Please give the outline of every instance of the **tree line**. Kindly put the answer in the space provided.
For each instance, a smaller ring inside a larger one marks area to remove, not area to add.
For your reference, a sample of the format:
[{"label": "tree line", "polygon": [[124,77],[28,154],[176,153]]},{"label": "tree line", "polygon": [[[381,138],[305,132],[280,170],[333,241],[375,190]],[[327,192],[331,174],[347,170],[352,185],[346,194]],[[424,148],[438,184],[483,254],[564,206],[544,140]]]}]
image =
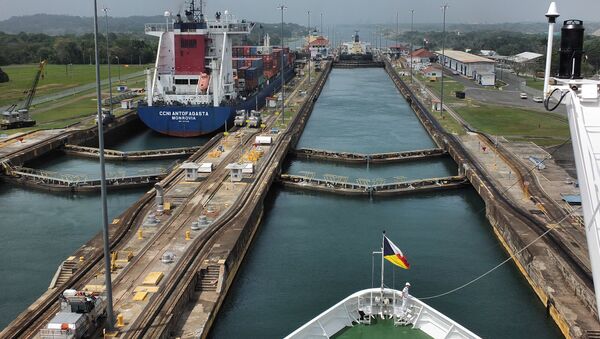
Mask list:
[{"label": "tree line", "polygon": [[[35,63],[45,59],[54,64],[83,64],[94,63],[94,39],[93,34],[53,36],[37,33],[31,33],[7,34],[0,31],[0,65]],[[122,64],[154,63],[158,40],[129,34],[121,34],[109,33],[111,62],[115,64],[117,59]],[[106,35],[99,35],[99,51],[100,63],[107,63],[106,48]]]},{"label": "tree line", "polygon": [[[472,53],[477,54],[482,50],[494,50],[498,55],[510,56],[525,52],[532,52],[546,55],[547,36],[543,34],[531,34],[508,31],[474,31],[462,33],[455,31],[446,33],[445,44],[446,49],[463,50],[471,50]],[[399,40],[408,44],[412,43],[415,48],[425,47],[432,51],[440,50],[442,46],[443,33],[436,31],[422,32],[418,31],[412,32],[408,31],[400,34]],[[584,42],[584,48],[585,56],[582,71],[587,75],[596,74],[600,69],[600,36],[586,35]],[[553,66],[558,67],[558,48],[560,44],[560,37],[556,37],[554,44],[553,59]],[[538,67],[535,71],[543,71],[543,61]],[[392,31],[389,35],[396,39],[395,35]]]},{"label": "tree line", "polygon": [[[79,35],[70,34],[57,36],[38,33],[25,33],[11,34],[0,32],[0,65],[36,63],[44,59],[53,64],[89,64],[94,63],[94,36],[90,33]],[[122,64],[154,63],[158,41],[156,38],[132,33],[109,33],[110,52],[113,64],[119,61]],[[271,44],[280,44],[280,26],[276,24],[256,24],[250,36],[235,40],[234,44],[256,45],[260,43],[263,35],[268,33],[271,37]],[[286,38],[301,36],[305,28],[299,25],[285,23],[283,33]],[[100,63],[106,64],[106,35],[99,34],[99,49]]]}]

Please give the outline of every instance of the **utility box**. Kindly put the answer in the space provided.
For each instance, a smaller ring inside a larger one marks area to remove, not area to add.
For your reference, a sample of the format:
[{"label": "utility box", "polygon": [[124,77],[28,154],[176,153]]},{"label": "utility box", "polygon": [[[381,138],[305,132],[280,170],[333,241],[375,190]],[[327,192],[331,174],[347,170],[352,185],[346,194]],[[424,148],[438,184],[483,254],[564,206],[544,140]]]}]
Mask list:
[{"label": "utility box", "polygon": [[198,170],[200,166],[196,163],[190,162],[184,162],[180,167],[180,168],[185,170],[186,177],[185,178],[186,181],[196,181],[198,178]]},{"label": "utility box", "polygon": [[201,163],[199,164],[198,173],[210,173],[212,172],[214,168],[213,163]]},{"label": "utility box", "polygon": [[253,174],[254,166],[254,164],[252,163],[244,163],[243,166],[242,173],[245,174]]},{"label": "utility box", "polygon": [[432,110],[434,111],[438,111],[438,112],[442,110],[442,106],[440,100],[434,98],[433,100],[432,98]]},{"label": "utility box", "polygon": [[272,137],[270,136],[260,136],[260,135],[255,138],[255,144],[262,145],[271,145],[272,141]]},{"label": "utility box", "polygon": [[271,108],[275,108],[277,105],[277,98],[275,97],[269,97],[265,100],[267,100],[267,107]]},{"label": "utility box", "polygon": [[225,168],[230,170],[230,180],[233,182],[241,182],[243,178],[243,169],[246,167],[242,164],[236,163],[232,163],[228,165]]},{"label": "utility box", "polygon": [[121,108],[126,109],[130,109],[134,108],[134,104],[133,99],[126,99],[121,101]]}]

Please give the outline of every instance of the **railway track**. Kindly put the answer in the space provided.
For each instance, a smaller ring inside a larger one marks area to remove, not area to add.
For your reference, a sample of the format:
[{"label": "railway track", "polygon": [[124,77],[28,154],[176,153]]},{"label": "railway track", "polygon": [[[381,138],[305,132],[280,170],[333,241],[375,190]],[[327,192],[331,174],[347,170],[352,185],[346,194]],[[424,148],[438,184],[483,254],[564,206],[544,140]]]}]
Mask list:
[{"label": "railway track", "polygon": [[[83,282],[90,280],[96,272],[102,270],[101,263],[103,256],[102,248],[98,247],[90,258],[63,284],[36,301],[34,308],[30,308],[23,312],[0,333],[1,338],[30,338],[35,336],[41,327],[51,319],[58,308],[58,299],[64,289],[82,287]],[[134,337],[140,330],[144,330],[144,323],[152,323],[160,312],[160,308],[173,292],[172,286],[176,286],[186,272],[184,266],[189,268],[201,248],[209,241],[236,215],[238,207],[247,201],[253,189],[260,180],[258,179],[244,191],[242,202],[239,198],[237,204],[230,207],[227,213],[216,222],[212,224],[198,237],[194,239],[193,248],[186,251],[185,258],[181,258],[178,262],[180,266],[176,267],[177,272],[173,272],[160,291],[153,296],[144,312],[145,316],[141,319],[138,318],[131,328],[137,328],[132,334],[128,333],[126,337]],[[115,250],[128,235],[133,237],[131,230],[144,216],[155,195],[154,190],[149,190],[138,202],[123,213],[120,217],[120,226],[111,236],[110,249]],[[194,161],[203,156],[220,141],[221,136],[217,135],[207,142],[202,148],[188,159]],[[184,175],[183,170],[177,170],[168,175],[163,181],[165,189],[171,186],[176,180]],[[275,153],[281,152],[282,143],[278,143],[273,152],[269,152],[268,160],[261,169],[257,178],[262,177]],[[291,131],[297,132],[297,127],[284,132],[281,138],[290,141],[289,135]],[[316,100],[314,92],[305,103],[312,106]],[[49,139],[43,142],[47,144],[60,138],[65,138],[64,134]],[[324,76],[317,87],[321,89],[325,78]],[[294,121],[298,120],[301,114],[297,114]],[[246,145],[256,133],[248,138]],[[39,143],[30,147],[40,147]],[[13,154],[24,152],[20,150]]]},{"label": "railway track", "polygon": [[211,242],[223,232],[226,226],[230,225],[241,214],[245,212],[244,207],[258,184],[263,180],[263,176],[275,154],[279,152],[282,142],[279,142],[269,154],[265,160],[254,181],[244,189],[241,196],[235,201],[225,214],[207,228],[204,232],[194,239],[190,248],[186,251],[184,256],[179,260],[176,267],[172,273],[167,277],[167,281],[162,284],[158,292],[154,294],[145,309],[143,317],[138,317],[135,322],[131,325],[131,329],[124,334],[123,338],[133,338],[156,337],[156,333],[159,329],[151,325],[156,322],[164,324],[164,320],[156,318],[172,317],[172,312],[161,312],[168,300],[177,290],[186,273],[191,272],[193,276],[199,270],[191,268],[196,263],[203,263],[199,258],[204,258],[211,248],[207,245]]},{"label": "railway track", "polygon": [[[490,179],[485,170],[466,150],[455,136],[444,131],[441,125],[422,104],[407,86],[394,71],[390,71],[392,79],[402,93],[416,108],[417,115],[421,114],[442,140],[447,140],[448,144],[464,157],[466,161],[472,168],[476,168],[480,178],[490,190],[494,197],[500,201],[506,210],[513,212],[519,219],[527,225],[539,236],[549,230],[549,224],[558,222],[566,215],[547,195],[539,185],[538,181],[534,179],[529,180],[530,184],[529,188],[530,192],[543,202],[548,212],[550,223],[546,223],[535,217],[528,211],[512,202],[503,191],[499,190]],[[550,247],[554,249],[556,254],[566,262],[585,285],[593,289],[593,282],[591,272],[578,256],[573,252],[565,239],[555,232],[549,232],[544,240]],[[510,164],[516,168],[521,176],[530,175],[529,170],[509,152],[503,149],[503,153]],[[469,126],[463,124],[463,127],[472,132],[477,133],[488,140],[493,144],[492,138],[485,134],[474,130]]]},{"label": "railway track", "polygon": [[[100,262],[103,257],[102,246],[98,246],[92,257],[87,259],[84,263],[62,286],[58,286],[51,292],[36,301],[35,308],[29,308],[18,316],[14,321],[10,323],[4,331],[0,333],[0,337],[5,338],[27,338],[35,336],[41,326],[51,318],[57,308],[59,297],[65,289],[76,287],[80,282],[88,279],[92,276],[91,272]],[[136,220],[140,214],[143,218],[143,212],[155,195],[153,190],[150,190],[134,205],[125,211],[120,217],[120,224],[115,233],[111,234],[111,241],[110,246],[111,250],[115,249],[130,231]],[[196,160],[204,155],[220,141],[221,136],[217,135],[207,142],[200,150],[190,157],[191,160]],[[163,181],[165,183],[165,187],[169,187],[178,177],[183,176],[183,170],[177,170],[168,175]]]},{"label": "railway track", "polygon": [[242,194],[223,216],[209,227],[198,237],[194,241],[191,248],[186,251],[185,257],[181,258],[175,270],[170,275],[157,293],[153,295],[144,312],[144,316],[137,319],[131,326],[129,331],[122,338],[154,338],[162,337],[166,328],[175,314],[174,309],[178,304],[185,293],[185,287],[189,285],[200,268],[205,257],[211,249],[210,244],[229,227],[243,226],[244,222],[255,208],[255,204],[247,204],[260,197],[254,194],[258,186],[264,183],[270,174],[273,181],[275,172],[273,166],[278,166],[277,159],[283,159],[292,142],[292,137],[300,132],[303,128],[297,122],[310,113],[327,77],[330,67],[330,63],[316,86],[317,90],[313,91],[291,123],[291,127],[282,134],[281,139],[269,153],[258,173],[255,180],[246,188]]}]

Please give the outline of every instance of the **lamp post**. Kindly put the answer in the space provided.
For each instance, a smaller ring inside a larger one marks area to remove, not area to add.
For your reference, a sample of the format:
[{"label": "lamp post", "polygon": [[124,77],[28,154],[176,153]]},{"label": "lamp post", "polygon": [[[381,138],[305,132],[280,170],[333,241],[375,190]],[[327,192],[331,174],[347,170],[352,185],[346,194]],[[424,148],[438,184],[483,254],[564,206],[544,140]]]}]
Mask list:
[{"label": "lamp post", "polygon": [[120,67],[120,60],[118,56],[114,56],[114,58],[116,58],[118,65],[118,75],[119,83],[121,82]]},{"label": "lamp post", "polygon": [[281,73],[281,86],[282,108],[281,112],[282,120],[282,126],[285,122],[285,88],[284,65],[284,31],[283,27],[284,23],[284,12],[287,8],[283,3],[277,8],[281,10],[281,67],[280,65]]},{"label": "lamp post", "polygon": [[309,56],[308,54],[308,81],[310,87],[311,81],[311,66],[312,52],[310,48],[311,29],[310,26],[310,11],[311,10],[307,11],[308,19],[308,36],[307,40]]},{"label": "lamp post", "polygon": [[445,44],[446,22],[446,12],[448,5],[449,4],[444,4],[443,6],[442,4],[443,16],[443,25],[442,48],[442,59],[441,66],[442,64],[441,77],[441,92],[440,105],[441,103],[440,110],[440,116],[443,117],[444,107],[444,79],[445,57]]},{"label": "lamp post", "polygon": [[103,245],[105,273],[105,287],[107,302],[107,322],[106,329],[112,332],[114,329],[113,323],[114,319],[113,308],[111,270],[109,242],[107,205],[106,190],[106,178],[104,152],[104,135],[102,115],[101,90],[100,77],[98,38],[98,27],[97,4],[97,0],[94,0],[94,31],[95,53],[95,65],[96,85],[98,124],[99,154],[100,166],[101,195],[102,213],[102,225]]},{"label": "lamp post", "polygon": [[[106,34],[106,38],[107,60],[109,88],[109,110],[111,117],[113,114],[113,104],[112,99],[113,101],[112,90],[112,85],[111,70],[110,53],[109,34],[108,17],[107,12],[108,14],[108,8],[103,8],[104,14],[105,12]],[[103,120],[99,120],[99,126]]]},{"label": "lamp post", "polygon": [[414,22],[414,9],[412,9],[410,10],[411,14],[411,23],[410,42],[410,68],[411,78],[411,82],[412,84],[414,80],[413,77],[413,48],[414,32],[413,28]]},{"label": "lamp post", "polygon": [[323,13],[320,13],[320,34],[323,35]]}]

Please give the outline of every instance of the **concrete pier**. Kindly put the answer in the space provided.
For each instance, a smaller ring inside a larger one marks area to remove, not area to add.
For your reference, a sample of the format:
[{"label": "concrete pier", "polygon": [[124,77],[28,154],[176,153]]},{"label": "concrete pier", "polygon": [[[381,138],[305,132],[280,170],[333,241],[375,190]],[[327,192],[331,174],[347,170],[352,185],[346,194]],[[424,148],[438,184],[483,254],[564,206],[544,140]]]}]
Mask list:
[{"label": "concrete pier", "polygon": [[[537,295],[566,338],[589,338],[597,334],[600,327],[597,316],[591,274],[586,266],[573,251],[572,247],[581,245],[569,242],[561,233],[582,231],[579,226],[566,225],[568,219],[557,225],[553,216],[562,214],[554,204],[546,204],[544,209],[555,209],[550,213],[527,210],[519,200],[514,200],[481,161],[476,154],[469,152],[458,136],[447,133],[439,123],[422,103],[417,95],[403,81],[390,63],[386,61],[386,70],[400,92],[412,106],[417,116],[439,147],[445,148],[453,159],[458,163],[461,173],[467,177],[485,203],[486,207],[486,216],[492,225],[494,233],[507,252],[514,257],[515,264]],[[532,175],[531,171],[508,152],[503,152],[501,145],[497,150],[501,151],[500,161],[505,161],[519,179],[519,183],[523,186],[526,178]],[[546,200],[543,189],[538,189],[537,178],[529,181],[529,188],[525,194],[527,200]],[[466,130],[479,135],[485,139],[489,137],[465,126]],[[541,234],[546,234],[542,239],[535,241]],[[548,231],[553,228],[561,230]]]},{"label": "concrete pier", "polygon": [[[20,166],[30,161],[62,147],[67,144],[81,144],[89,142],[94,142],[97,138],[98,128],[95,126],[87,128],[79,128],[75,127],[71,128],[54,130],[44,130],[32,132],[21,136],[0,142],[0,163],[6,162],[14,166]],[[105,133],[107,137],[122,133],[136,125],[135,122],[140,122],[135,111],[132,111],[117,118],[105,127]]]},{"label": "concrete pier", "polygon": [[300,158],[316,159],[340,162],[357,163],[390,163],[425,159],[447,155],[445,150],[440,148],[400,152],[380,153],[368,154],[345,152],[341,152],[313,149],[302,148],[294,151],[292,154]]},{"label": "concrete pier", "polygon": [[[328,62],[317,79],[310,87],[309,95],[296,95],[306,82],[306,76],[287,97],[289,107],[299,107],[294,117],[282,126],[274,113],[267,117],[265,130],[243,128],[225,137],[216,135],[187,161],[199,163],[212,162],[215,168],[201,180],[188,180],[183,170],[172,171],[160,184],[164,194],[164,203],[155,199],[156,190],[151,190],[133,206],[111,224],[111,248],[116,252],[124,250],[132,252],[133,258],[118,259],[112,273],[115,310],[124,317],[125,326],[119,329],[121,338],[164,337],[185,328],[188,319],[197,336],[206,336],[258,227],[264,201],[281,168],[285,156],[297,141],[331,69]],[[51,289],[9,325],[0,335],[10,337],[32,337],[55,314],[59,293],[66,288],[102,288],[103,276],[101,262],[100,237],[80,248],[73,256],[81,261],[65,281]],[[253,164],[253,170],[237,183],[232,180],[227,165],[244,161]],[[271,145],[261,147],[260,159],[256,160],[255,137],[261,134],[272,134],[273,141]],[[149,287],[144,285],[145,277],[154,272],[162,273],[165,278]],[[175,261],[167,264],[161,262],[161,255],[168,250],[175,254]],[[188,311],[189,302],[200,306]],[[277,132],[271,133],[271,126],[277,126]],[[136,298],[138,291],[145,297]]]},{"label": "concrete pier", "polygon": [[355,183],[349,182],[342,180],[337,181],[324,179],[317,179],[304,176],[282,174],[279,178],[279,182],[287,187],[305,190],[321,192],[344,195],[351,195],[384,196],[399,195],[430,191],[441,190],[463,187],[469,184],[468,180],[463,176],[455,176],[425,179],[409,181],[385,183],[381,182],[366,180],[359,180]]}]

